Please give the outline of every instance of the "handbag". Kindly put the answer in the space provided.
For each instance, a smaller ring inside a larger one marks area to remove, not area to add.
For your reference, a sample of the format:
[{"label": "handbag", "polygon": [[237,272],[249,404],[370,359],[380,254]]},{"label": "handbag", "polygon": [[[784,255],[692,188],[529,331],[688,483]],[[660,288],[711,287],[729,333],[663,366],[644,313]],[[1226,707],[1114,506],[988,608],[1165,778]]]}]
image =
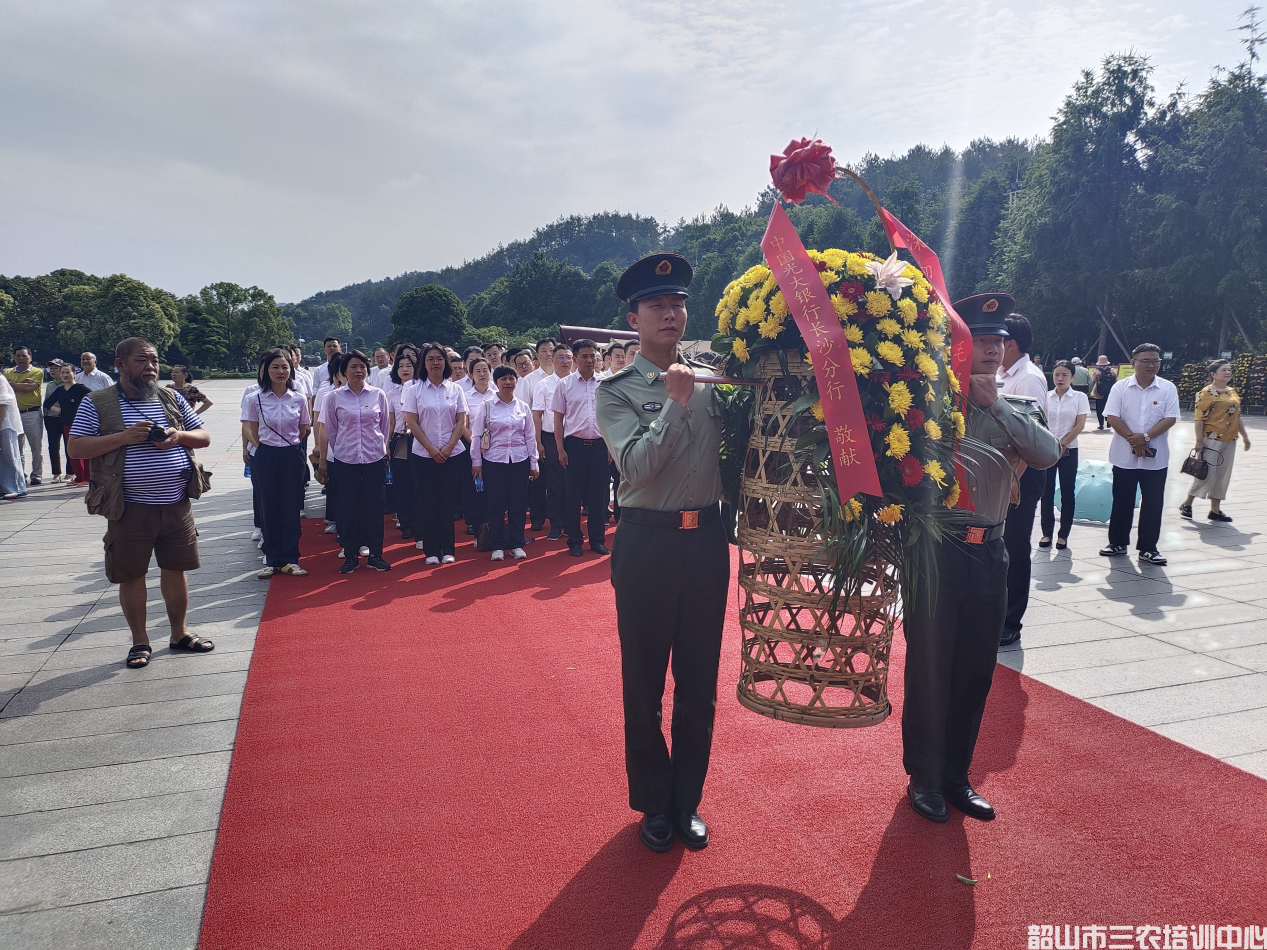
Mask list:
[{"label": "handbag", "polygon": [[475,551],[480,552],[488,552],[491,548],[488,538],[488,526],[486,523],[480,525],[475,541]]},{"label": "handbag", "polygon": [[1185,475],[1189,475],[1198,480],[1204,480],[1208,477],[1209,471],[1209,465],[1199,453],[1198,449],[1193,449],[1189,456],[1184,460],[1181,466],[1181,473]]}]

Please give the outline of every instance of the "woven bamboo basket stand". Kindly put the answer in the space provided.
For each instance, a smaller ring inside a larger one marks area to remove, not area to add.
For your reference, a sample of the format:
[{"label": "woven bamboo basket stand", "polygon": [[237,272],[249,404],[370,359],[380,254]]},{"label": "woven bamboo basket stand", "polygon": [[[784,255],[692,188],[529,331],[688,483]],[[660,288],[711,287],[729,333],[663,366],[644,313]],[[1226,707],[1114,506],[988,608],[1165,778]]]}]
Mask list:
[{"label": "woven bamboo basket stand", "polygon": [[901,594],[895,566],[877,557],[864,565],[861,590],[832,604],[833,579],[821,559],[824,531],[821,501],[812,470],[798,470],[788,475],[797,438],[813,421],[794,417],[789,405],[814,372],[797,351],[785,352],[792,381],[785,375],[776,353],[764,355],[757,371],[764,384],[757,392],[752,433],[746,454],[741,486],[737,536],[740,553],[739,586],[741,590],[742,668],[737,693],[740,703],[754,712],[783,721],[836,728],[870,726],[884,721],[892,711],[886,690],[890,651]]}]

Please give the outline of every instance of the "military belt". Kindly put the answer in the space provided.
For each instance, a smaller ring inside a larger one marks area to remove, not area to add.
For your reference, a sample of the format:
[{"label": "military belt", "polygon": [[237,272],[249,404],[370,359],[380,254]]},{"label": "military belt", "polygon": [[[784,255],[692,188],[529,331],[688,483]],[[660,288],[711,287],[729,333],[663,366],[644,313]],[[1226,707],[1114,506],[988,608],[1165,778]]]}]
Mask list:
[{"label": "military belt", "polygon": [[959,527],[952,529],[948,532],[952,537],[969,544],[977,545],[986,543],[1003,537],[1006,524],[1001,523],[993,526],[973,526]]},{"label": "military belt", "polygon": [[633,508],[622,506],[619,520],[650,526],[689,530],[720,521],[720,508],[718,503],[706,508],[696,510],[666,511]]}]

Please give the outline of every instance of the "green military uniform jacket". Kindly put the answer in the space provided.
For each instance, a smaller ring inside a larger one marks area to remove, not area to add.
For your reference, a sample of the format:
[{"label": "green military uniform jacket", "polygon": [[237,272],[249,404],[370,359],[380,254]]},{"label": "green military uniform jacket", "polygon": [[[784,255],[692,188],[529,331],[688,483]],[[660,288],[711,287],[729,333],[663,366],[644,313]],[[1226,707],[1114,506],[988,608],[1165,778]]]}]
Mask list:
[{"label": "green military uniform jacket", "polygon": [[1062,457],[1060,443],[1045,427],[1041,411],[1031,398],[1000,395],[996,403],[988,409],[969,401],[965,411],[966,437],[991,446],[999,454],[989,453],[966,443],[959,449],[974,507],[972,523],[989,527],[1005,521],[1012,498],[1012,486],[1020,461],[1038,470],[1050,468]]},{"label": "green military uniform jacket", "polygon": [[[717,504],[722,493],[719,463],[723,417],[712,385],[696,384],[687,409],[670,399],[659,368],[638,353],[632,364],[602,381],[596,395],[596,421],[621,476],[618,503],[623,507],[667,511],[701,509]],[[683,361],[699,372],[714,372],[711,366]]]}]

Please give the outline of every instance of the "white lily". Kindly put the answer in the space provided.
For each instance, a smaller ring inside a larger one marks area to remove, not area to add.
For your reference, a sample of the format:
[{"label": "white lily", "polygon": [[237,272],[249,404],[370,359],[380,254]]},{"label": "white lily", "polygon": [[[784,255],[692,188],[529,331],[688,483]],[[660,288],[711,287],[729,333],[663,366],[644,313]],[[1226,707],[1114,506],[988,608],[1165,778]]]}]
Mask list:
[{"label": "white lily", "polygon": [[906,262],[899,260],[895,250],[883,263],[872,261],[867,261],[865,266],[871,271],[875,278],[877,286],[890,294],[895,302],[899,299],[904,289],[915,284],[912,279],[902,276],[903,272],[907,266]]}]

